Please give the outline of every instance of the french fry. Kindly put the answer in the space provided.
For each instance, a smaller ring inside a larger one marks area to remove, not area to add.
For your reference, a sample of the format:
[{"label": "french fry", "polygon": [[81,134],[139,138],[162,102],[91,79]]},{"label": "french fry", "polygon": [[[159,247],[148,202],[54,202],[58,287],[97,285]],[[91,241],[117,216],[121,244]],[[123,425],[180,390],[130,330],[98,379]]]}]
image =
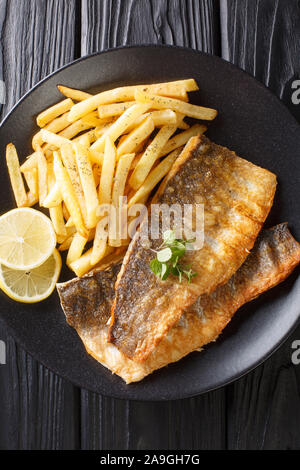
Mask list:
[{"label": "french fry", "polygon": [[[81,277],[92,269],[98,265],[94,266],[91,263],[91,257],[93,249],[94,248],[91,248],[78,259],[69,266],[75,273],[78,277]],[[103,262],[105,261],[104,259],[113,253],[115,250],[114,248],[107,246],[106,249],[105,256],[103,257]]]},{"label": "french fry", "polygon": [[[70,123],[67,118],[68,116],[68,112],[55,119],[45,126],[44,129],[48,130],[48,131],[56,134],[63,130],[69,126],[70,126]],[[41,136],[41,131],[39,131],[39,132],[35,134],[32,140],[32,146],[35,151],[36,151],[38,146],[42,146],[43,142],[43,140]]]},{"label": "french fry", "polygon": [[58,249],[61,252],[69,250],[69,249],[74,238],[75,234],[73,234],[64,240],[60,245]]},{"label": "french fry", "polygon": [[43,141],[44,142],[45,142],[58,148],[67,143],[70,143],[70,140],[61,136],[48,131],[49,130],[43,129],[41,131],[41,137]]},{"label": "french fry", "polygon": [[137,203],[141,203],[141,201],[148,197],[156,186],[168,173],[176,160],[182,151],[183,147],[179,147],[181,148],[175,150],[169,155],[164,159],[151,171],[146,179],[142,185],[129,201],[128,208]]},{"label": "french fry", "polygon": [[[85,199],[83,189],[81,184],[79,172],[77,166],[75,155],[73,149],[72,144],[66,144],[61,147],[61,157],[65,168],[68,174],[78,203],[84,220],[86,225],[87,221],[87,211]],[[70,216],[70,223],[73,222]]]},{"label": "french fry", "polygon": [[69,140],[73,139],[75,137],[82,132],[87,130],[91,128],[93,126],[81,120],[78,120],[73,123],[59,133],[59,136]]},{"label": "french fry", "polygon": [[86,224],[88,229],[94,228],[97,223],[97,218],[96,213],[98,205],[98,199],[97,192],[92,170],[91,162],[89,158],[89,153],[86,148],[76,142],[73,146],[75,152],[77,165],[79,173],[81,183],[85,198],[87,213],[87,219]]},{"label": "french fry", "polygon": [[187,130],[175,136],[168,141],[162,150],[160,157],[162,157],[168,154],[177,148],[182,146],[186,144],[190,139],[192,137],[199,134],[203,134],[207,129],[208,128],[204,125],[200,124],[196,124]]},{"label": "french fry", "polygon": [[92,248],[91,248],[77,260],[70,264],[69,267],[71,269],[75,272],[76,276],[81,277],[85,274],[89,272],[92,268],[91,262]]},{"label": "french fry", "polygon": [[125,229],[123,226],[123,222],[127,214],[127,203],[123,205],[122,198],[124,195],[125,188],[128,175],[132,162],[136,154],[128,154],[122,156],[119,161],[117,167],[113,186],[112,197],[111,201],[114,208],[115,208],[110,219],[109,236],[109,246],[121,246],[124,239],[127,235],[127,229],[124,237],[124,233]]},{"label": "french fry", "polygon": [[118,163],[114,180],[112,195],[111,201],[114,206],[117,207],[119,206],[119,200],[124,194],[125,187],[129,171],[131,167],[132,162],[136,154],[126,154],[128,155],[123,155],[120,159]]},{"label": "french fry", "polygon": [[67,234],[67,230],[65,226],[62,209],[62,205],[61,204],[57,206],[49,209],[50,217],[54,227],[54,229],[57,235],[66,236]]},{"label": "french fry", "polygon": [[93,155],[93,151],[100,152],[104,150],[105,143],[105,139],[109,136],[113,144],[126,130],[139,116],[143,114],[149,109],[150,105],[148,104],[136,104],[131,107],[125,111],[97,141],[91,146],[91,151]]},{"label": "french fry", "polygon": [[6,148],[6,161],[10,178],[11,184],[16,202],[17,207],[23,207],[27,205],[28,201],[22,176],[19,163],[19,160],[15,146],[12,144],[8,144]]},{"label": "french fry", "polygon": [[74,104],[72,100],[68,98],[68,99],[64,100],[49,108],[44,111],[37,116],[37,125],[42,128],[46,126],[49,122],[53,121],[54,119],[70,110]]},{"label": "french fry", "polygon": [[93,174],[95,182],[96,188],[98,187],[100,183],[101,173],[102,170],[100,165],[96,164],[94,164],[93,167]]},{"label": "french fry", "polygon": [[74,105],[70,113],[69,118],[70,122],[73,122],[99,107],[99,106],[111,103],[131,101],[135,99],[135,90],[143,90],[149,93],[160,95],[172,96],[173,97],[185,99],[187,91],[190,91],[198,89],[195,80],[182,80],[182,81],[162,83],[151,85],[143,85],[122,87],[102,92],[96,95],[94,95],[81,102]]},{"label": "french fry", "polygon": [[63,201],[62,208],[63,206],[63,212],[64,218],[67,222],[70,218],[70,215],[68,210],[64,202]]},{"label": "french fry", "polygon": [[120,103],[115,103],[106,105],[102,105],[98,107],[98,113],[100,118],[103,119],[109,117],[115,116],[119,116],[129,108],[135,104],[137,103],[134,101],[128,101],[130,102]]},{"label": "french fry", "polygon": [[195,105],[171,98],[165,97],[160,96],[143,92],[144,91],[137,90],[135,94],[135,98],[138,102],[145,103],[151,103],[151,108],[162,109],[171,109],[175,111],[179,112],[189,117],[202,120],[213,120],[218,115],[216,110]]},{"label": "french fry", "polygon": [[[60,245],[61,244],[67,240],[70,236],[74,236],[77,232],[75,226],[71,227],[67,227],[65,224],[66,230],[66,234],[64,235],[57,235],[57,241]],[[63,209],[63,206],[62,207]]]},{"label": "french fry", "polygon": [[181,123],[178,117],[178,113],[176,113],[170,109],[162,109],[164,110],[151,111],[147,113],[140,116],[127,130],[127,132],[131,132],[133,130],[138,126],[144,121],[146,117],[151,117],[154,123],[155,127],[161,127],[165,125],[177,125],[178,128],[183,129],[189,128],[188,124],[182,121]]},{"label": "french fry", "polygon": [[72,184],[69,175],[67,171],[63,166],[58,152],[54,152],[54,170],[55,176],[61,192],[63,199],[75,225],[78,232],[84,237],[88,236],[88,232],[85,226],[80,208],[73,185]]},{"label": "french fry", "polygon": [[116,149],[114,144],[108,136],[105,141],[105,149],[103,161],[102,170],[99,187],[99,204],[110,204],[111,202],[112,186],[116,160]]},{"label": "french fry", "polygon": [[137,127],[121,141],[117,148],[117,158],[120,158],[120,156],[129,153],[136,152],[142,142],[150,136],[154,130],[155,127],[152,118],[149,116]]},{"label": "french fry", "polygon": [[30,192],[33,196],[37,197],[38,195],[38,173],[37,168],[31,168],[33,169],[24,172],[24,177]]},{"label": "french fry", "polygon": [[35,151],[34,153],[27,157],[24,163],[22,164],[20,170],[21,168],[22,173],[24,173],[26,171],[30,171],[34,168],[37,168],[37,159],[38,155]]},{"label": "french fry", "polygon": [[95,236],[90,262],[92,266],[93,266],[100,262],[104,257],[106,253],[107,247],[108,233],[106,229],[106,227],[108,224],[109,219],[110,218],[106,217],[104,218],[98,222],[96,230]]},{"label": "french fry", "polygon": [[27,194],[27,206],[30,207],[34,206],[35,205],[39,202],[39,199],[37,195],[34,195],[30,190]]},{"label": "french fry", "polygon": [[79,259],[82,255],[84,249],[88,240],[88,238],[83,237],[78,233],[76,233],[72,241],[68,252],[67,259],[67,264],[68,266],[75,261]]},{"label": "french fry", "polygon": [[46,197],[43,202],[43,207],[47,208],[51,208],[56,206],[62,203],[62,197],[59,186],[56,182],[54,185],[49,191]]},{"label": "french fry", "polygon": [[80,138],[78,142],[81,146],[85,147],[88,151],[90,147],[90,141],[89,137],[87,133],[83,134],[85,135],[80,136]]},{"label": "french fry", "polygon": [[147,148],[138,163],[135,169],[130,178],[129,183],[132,188],[136,190],[143,184],[155,162],[159,157],[163,148],[164,148],[167,142],[176,130],[176,126],[163,126],[160,130],[156,136]]},{"label": "french fry", "polygon": [[58,85],[57,87],[58,89],[65,97],[70,98],[75,101],[83,101],[92,96],[94,96],[86,92],[79,90],[67,87],[62,85]]},{"label": "french fry", "polygon": [[108,120],[103,120],[98,117],[96,113],[93,112],[81,118],[81,121],[86,124],[87,124],[91,127],[98,127],[103,125],[104,123],[110,121],[107,119]]},{"label": "french fry", "polygon": [[44,200],[46,199],[48,191],[48,170],[47,161],[40,147],[38,147],[38,184],[39,198],[39,202],[40,206],[43,206]]}]

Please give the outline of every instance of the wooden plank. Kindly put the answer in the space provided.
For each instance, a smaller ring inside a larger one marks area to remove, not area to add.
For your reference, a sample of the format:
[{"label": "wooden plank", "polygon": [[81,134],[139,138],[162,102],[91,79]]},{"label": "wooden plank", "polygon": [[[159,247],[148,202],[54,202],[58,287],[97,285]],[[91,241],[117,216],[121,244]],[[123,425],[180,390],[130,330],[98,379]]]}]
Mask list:
[{"label": "wooden plank", "polygon": [[[0,448],[9,449],[68,449],[78,447],[78,424],[77,415],[74,411],[78,405],[78,391],[74,387],[39,364],[23,351],[3,329],[0,329],[0,338],[7,343],[7,365],[0,365]],[[2,0],[0,4],[0,24],[1,46],[0,72],[6,84],[6,103],[2,110],[2,118],[21,96],[46,75],[74,58],[75,44],[75,1],[62,2],[58,0],[39,1],[31,0]]]},{"label": "wooden plank", "polygon": [[[295,78],[299,78],[300,68],[300,25],[299,2],[292,0],[283,2],[271,0],[222,0],[220,14],[221,22],[222,56],[242,68],[262,82],[281,98],[300,122],[300,108],[291,102],[292,89],[291,84]],[[232,449],[300,449],[299,429],[300,415],[299,386],[300,372],[298,367],[291,364],[291,346],[293,339],[300,338],[300,328],[263,366],[227,388],[228,426],[228,447]]]},{"label": "wooden plank", "polygon": [[[226,439],[225,432],[225,393],[223,389],[215,393],[192,399],[168,403],[146,403],[122,401],[101,397],[86,391],[81,392],[81,426],[82,449],[185,449],[220,449],[225,447]],[[153,43],[164,44],[172,44],[191,47],[215,54],[219,54],[219,18],[218,3],[211,0],[100,0],[82,0],[82,55],[121,45]]]},{"label": "wooden plank", "polygon": [[160,44],[169,44],[190,47],[214,54],[219,54],[219,22],[218,3],[213,0],[113,0],[82,0],[82,55],[122,45],[155,43]]}]

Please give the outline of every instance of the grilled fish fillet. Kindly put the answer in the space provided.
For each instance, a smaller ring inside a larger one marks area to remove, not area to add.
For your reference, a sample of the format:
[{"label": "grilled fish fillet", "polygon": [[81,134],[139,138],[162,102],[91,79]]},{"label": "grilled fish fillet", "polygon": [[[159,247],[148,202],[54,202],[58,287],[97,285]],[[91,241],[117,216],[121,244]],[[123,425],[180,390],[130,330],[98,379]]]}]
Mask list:
[{"label": "grilled fish fillet", "polygon": [[[200,348],[217,338],[239,308],[265,291],[273,287],[285,279],[300,262],[300,245],[291,235],[285,223],[268,230],[264,230],[256,241],[254,248],[242,266],[225,285],[220,287],[214,292],[209,295],[203,295],[186,311],[177,324],[170,331],[167,337],[162,340],[154,352],[143,363],[135,362],[129,359],[114,346],[107,342],[107,323],[114,297],[114,283],[121,263],[115,264],[102,271],[58,285],[58,290],[68,323],[76,329],[88,352],[101,363],[128,383],[139,381],[156,370],[179,360],[191,352]],[[90,301],[96,293],[95,300]]]},{"label": "grilled fish fillet", "polygon": [[[205,236],[203,249],[187,253],[182,261],[182,265],[189,265],[198,274],[190,285],[185,281],[181,283],[171,275],[167,281],[162,281],[152,273],[149,264],[154,257],[152,249],[158,249],[163,239],[151,240],[151,222],[149,217],[148,236],[150,240],[148,250],[144,246],[138,232],[127,251],[116,285],[116,296],[112,312],[112,325],[109,332],[109,340],[122,352],[135,361],[144,361],[190,305],[194,303],[200,294],[213,292],[218,285],[224,284],[242,264],[251,249],[272,205],[276,187],[276,176],[268,171],[240,158],[233,152],[211,142],[204,136],[198,136],[191,139],[175,163],[169,175],[160,188],[154,203],[168,205],[179,204],[182,209],[185,204],[204,204]],[[193,227],[197,223],[194,218]]]}]

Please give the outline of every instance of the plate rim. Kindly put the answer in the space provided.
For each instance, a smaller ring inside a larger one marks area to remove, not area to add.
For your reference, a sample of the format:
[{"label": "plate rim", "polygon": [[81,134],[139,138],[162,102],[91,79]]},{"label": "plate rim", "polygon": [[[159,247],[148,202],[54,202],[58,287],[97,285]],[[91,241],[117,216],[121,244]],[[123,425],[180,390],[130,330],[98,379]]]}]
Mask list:
[{"label": "plate rim", "polygon": [[[192,398],[227,386],[247,375],[248,373],[252,372],[270,358],[287,340],[293,333],[300,324],[300,305],[297,319],[280,340],[263,356],[259,359],[250,367],[246,367],[241,371],[233,374],[229,380],[223,381],[219,380],[217,384],[206,388],[199,392],[184,393],[180,392],[173,398],[164,397],[146,398],[141,397],[135,398],[125,397],[123,392],[117,393],[100,392],[90,387],[84,387],[75,379],[71,379],[64,373],[58,372],[41,360],[35,352],[31,352],[29,348],[25,347],[22,341],[17,337],[18,335],[12,327],[6,323],[4,319],[0,316],[0,322],[6,331],[27,354],[43,366],[53,373],[76,386],[92,392],[116,399],[133,401],[150,402],[161,402],[174,401],[179,399]],[[187,47],[175,45],[155,44],[148,43],[137,45],[125,45],[104,49],[103,51],[91,53],[71,61],[52,72],[39,81],[32,87],[19,99],[5,116],[0,123],[0,131],[6,122],[23,101],[24,101],[38,88],[50,79],[64,70],[74,65],[94,57],[121,50],[140,49],[171,49],[191,52],[198,56],[205,56],[211,60],[224,63],[229,67],[244,74],[257,85],[267,91],[271,99],[279,104],[285,112],[288,112],[294,123],[300,129],[300,125],[295,117],[291,112],[284,102],[263,83],[249,73],[219,56]]]}]

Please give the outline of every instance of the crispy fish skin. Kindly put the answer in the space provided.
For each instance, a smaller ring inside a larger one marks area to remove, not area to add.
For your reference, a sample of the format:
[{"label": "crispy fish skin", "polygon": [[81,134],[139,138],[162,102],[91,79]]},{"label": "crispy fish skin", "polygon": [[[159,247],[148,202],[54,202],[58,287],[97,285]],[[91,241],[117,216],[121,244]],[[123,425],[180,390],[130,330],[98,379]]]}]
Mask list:
[{"label": "crispy fish skin", "polygon": [[57,284],[57,288],[62,306],[68,323],[79,332],[83,327],[87,335],[93,335],[98,333],[106,328],[115,295],[114,286],[119,272],[121,268],[121,262],[117,262],[106,266],[103,269],[95,270],[80,278],[76,278],[64,283]]},{"label": "crispy fish skin", "polygon": [[[107,326],[98,329],[94,312],[90,308],[88,315],[92,318],[89,320],[85,314],[79,315],[75,327],[87,350],[92,356],[106,367],[121,377],[127,383],[139,381],[156,370],[179,360],[191,352],[197,350],[210,342],[215,341],[240,307],[255,298],[260,294],[275,286],[287,278],[300,261],[300,245],[292,236],[288,229],[286,224],[281,224],[271,229],[263,231],[258,238],[252,251],[242,266],[225,285],[218,287],[215,292],[199,297],[193,306],[188,309],[181,318],[177,325],[173,326],[168,335],[160,343],[155,351],[143,363],[135,362],[129,359],[111,344],[107,343]],[[108,288],[106,293],[108,304],[112,304],[114,295],[113,289]],[[105,325],[109,317],[109,312],[102,303],[102,315],[105,319]],[[120,265],[111,268],[113,273],[112,286]],[[79,284],[78,290],[83,279],[76,279],[72,282]],[[72,316],[67,315],[67,321],[73,325]],[[99,288],[105,290],[105,285]],[[87,308],[84,303],[81,308]],[[64,301],[63,290],[61,296]],[[89,326],[93,323],[95,328]]]},{"label": "crispy fish skin", "polygon": [[151,224],[150,219],[148,231],[150,246],[146,250],[138,232],[133,240],[127,252],[116,285],[116,297],[112,311],[112,325],[109,332],[109,341],[130,358],[136,361],[145,361],[169,330],[180,318],[184,311],[202,294],[214,291],[218,285],[224,284],[242,264],[251,249],[260,230],[271,208],[276,188],[276,175],[237,156],[234,152],[210,142],[205,136],[198,136],[191,139],[175,163],[169,175],[160,188],[154,202],[167,205],[178,204],[183,208],[185,204],[204,204],[205,234],[204,247],[200,250],[187,253],[182,262],[183,265],[189,265],[198,274],[190,285],[185,281],[181,283],[171,275],[167,281],[161,281],[152,273],[149,264],[154,255],[152,250],[159,247],[162,240],[151,240]]}]

